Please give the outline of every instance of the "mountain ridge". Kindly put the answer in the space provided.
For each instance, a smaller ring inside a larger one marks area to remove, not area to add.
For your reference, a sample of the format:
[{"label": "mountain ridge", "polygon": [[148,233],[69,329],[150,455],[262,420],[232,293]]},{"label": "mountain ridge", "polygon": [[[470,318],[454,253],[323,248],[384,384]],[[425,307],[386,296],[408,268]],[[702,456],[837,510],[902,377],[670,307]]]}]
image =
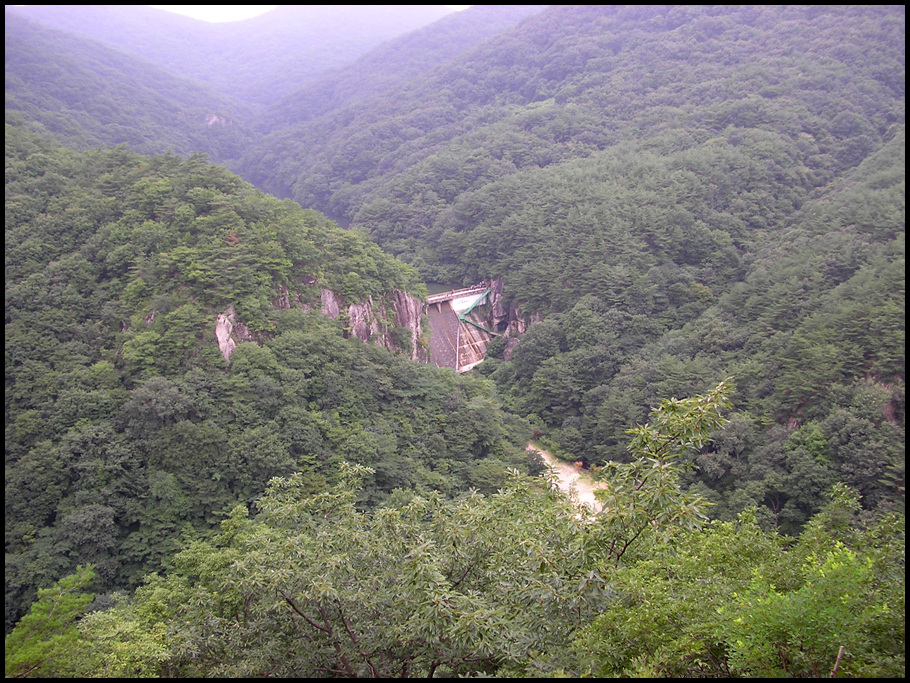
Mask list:
[{"label": "mountain ridge", "polygon": [[57,29],[67,30],[110,44],[169,70],[197,80],[255,108],[280,98],[283,88],[297,89],[293,83],[302,83],[328,68],[340,66],[384,41],[448,15],[452,11],[442,6],[363,6],[349,10],[340,18],[337,6],[281,6],[260,16],[226,24],[209,23],[147,6],[70,6],[34,5],[6,10]]},{"label": "mountain ridge", "polygon": [[[7,12],[6,260],[7,406],[7,631],[18,623],[7,672],[180,675],[372,674],[370,655],[402,676],[418,670],[381,606],[392,604],[425,655],[422,674],[659,676],[802,675],[903,675],[903,512],[905,492],[905,9],[901,6],[525,6],[477,8],[394,39],[307,84],[289,71],[282,103],[249,107],[94,42],[35,25]],[[521,317],[515,336],[490,338],[484,360],[464,374],[426,364],[425,289],[454,290],[493,283],[492,328]],[[578,512],[538,477],[544,464],[525,450],[529,439],[610,482],[603,514],[577,525]],[[35,619],[94,570],[97,599],[92,615],[61,617],[60,656],[48,655]],[[348,650],[360,667],[342,668],[326,631],[297,620],[339,606],[329,582],[338,580],[348,612],[330,628],[364,627]],[[438,664],[440,643],[460,647],[445,669]],[[819,613],[834,615],[843,628],[817,630]],[[209,163],[201,148],[243,174]],[[401,592],[402,570],[419,589]],[[377,608],[363,616],[363,589]],[[364,571],[350,575],[351,551]],[[487,17],[489,35],[470,28]]]}]

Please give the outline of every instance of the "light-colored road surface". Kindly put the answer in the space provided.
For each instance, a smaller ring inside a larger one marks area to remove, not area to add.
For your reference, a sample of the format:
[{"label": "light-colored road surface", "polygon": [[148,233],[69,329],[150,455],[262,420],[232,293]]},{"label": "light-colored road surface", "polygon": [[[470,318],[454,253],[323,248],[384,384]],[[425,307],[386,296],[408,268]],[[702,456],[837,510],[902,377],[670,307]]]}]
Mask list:
[{"label": "light-colored road surface", "polygon": [[601,506],[594,496],[594,490],[606,487],[606,483],[594,481],[582,470],[569,463],[564,462],[558,459],[532,442],[527,445],[527,451],[537,451],[548,465],[556,469],[559,479],[560,489],[567,493],[574,489],[579,502],[589,506],[596,511],[600,511]]}]

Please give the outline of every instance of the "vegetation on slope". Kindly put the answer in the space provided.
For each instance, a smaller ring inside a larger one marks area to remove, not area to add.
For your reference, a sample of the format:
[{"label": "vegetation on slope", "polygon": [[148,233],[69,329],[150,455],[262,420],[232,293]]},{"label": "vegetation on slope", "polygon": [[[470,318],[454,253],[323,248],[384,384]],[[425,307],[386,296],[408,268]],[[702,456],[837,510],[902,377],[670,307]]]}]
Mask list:
[{"label": "vegetation on slope", "polygon": [[240,21],[213,23],[194,19],[148,6],[124,5],[72,6],[62,5],[33,5],[8,8],[7,13],[17,15],[51,28],[98,41],[172,73],[181,75],[254,109],[277,102],[328,70],[344,66],[376,46],[452,14],[452,10],[444,6],[410,5],[395,6],[379,5],[281,5],[259,16]]},{"label": "vegetation on slope", "polygon": [[[282,285],[318,301],[320,288],[336,289],[353,301],[399,289],[421,289],[412,272],[358,234],[341,231],[318,214],[261,194],[232,174],[199,158],[143,157],[119,148],[79,154],[57,149],[17,128],[7,127],[6,430],[7,626],[17,621],[39,586],[46,586],[80,563],[94,563],[101,589],[124,588],[164,561],[182,533],[204,534],[237,502],[254,500],[271,477],[304,471],[314,492],[335,479],[343,458],[375,468],[361,503],[372,506],[398,489],[458,491],[472,486],[491,491],[504,480],[506,466],[528,468],[518,424],[500,411],[490,383],[411,363],[343,334],[342,323],[302,309],[278,310],[272,305]],[[230,305],[261,342],[239,344],[227,368],[215,342],[215,319]]]},{"label": "vegetation on slope", "polygon": [[[868,509],[903,504],[904,308],[904,15],[901,7],[813,7],[663,8],[587,6],[551,8],[418,80],[337,112],[274,132],[247,154],[243,167],[248,176],[363,230],[433,281],[468,283],[498,275],[521,308],[543,317],[503,359],[481,365],[476,372],[494,378],[512,410],[531,417],[562,451],[595,466],[624,458],[624,435],[662,397],[696,392],[730,373],[740,378],[738,430],[723,449],[703,456],[696,485],[719,504],[713,514],[729,520],[748,505],[759,505],[761,522],[794,531],[820,507],[828,484],[843,480],[858,488]],[[491,348],[494,356],[507,352],[500,342]]]},{"label": "vegetation on slope", "polygon": [[[791,532],[819,508],[826,490],[834,481],[846,482],[861,492],[867,508],[902,506],[904,473],[904,297],[903,192],[904,138],[902,132],[850,174],[786,221],[790,227],[751,256],[744,280],[726,285],[697,276],[692,267],[652,266],[637,287],[609,289],[602,285],[584,293],[583,277],[578,277],[579,299],[565,311],[531,326],[507,363],[491,358],[477,371],[496,380],[514,411],[536,415],[560,448],[593,464],[623,459],[623,431],[645,418],[647,407],[663,397],[699,391],[707,378],[735,375],[741,388],[736,400],[740,413],[731,429],[697,460],[699,487],[720,505],[713,514],[731,520],[745,505],[759,505],[765,524],[782,524]],[[596,276],[598,266],[591,264],[589,277]]]},{"label": "vegetation on slope", "polygon": [[[101,108],[66,91],[67,81],[93,83],[77,64],[127,63],[66,35],[33,55],[17,48],[12,63],[38,66],[7,129],[7,675],[257,675],[744,676],[904,676],[904,10],[896,7],[552,7],[493,40],[405,83],[387,74],[394,55],[382,50],[297,100],[306,113],[276,108],[270,125],[296,122],[243,151],[247,176],[361,230],[340,231],[321,214],[264,196],[200,156],[143,158],[122,148],[77,155],[25,133],[25,126],[91,145],[122,116],[122,101],[91,84]],[[422,278],[457,284],[497,276],[536,321],[517,343],[499,339],[469,378],[417,364],[346,337],[342,322],[273,305],[283,286],[312,301],[323,286],[354,302],[398,289],[420,292]],[[522,447],[533,427],[553,449],[592,465],[610,483],[605,514],[584,518],[539,480],[507,477],[509,467],[537,473]],[[161,97],[150,92],[148,119],[135,118],[127,139],[188,152],[201,143],[161,114]],[[214,319],[232,305],[258,342],[239,344],[228,366],[214,345]],[[367,100],[350,99],[350,83],[374,85]],[[410,266],[384,253],[364,236],[366,231]]]},{"label": "vegetation on slope", "polygon": [[[657,154],[674,131],[673,150],[690,149],[732,128],[769,132],[789,143],[804,133],[803,150],[787,150],[823,176],[810,181],[817,186],[859,160],[887,135],[888,125],[901,120],[903,32],[902,15],[898,8],[682,8],[584,6],[552,7],[420,79],[325,118],[280,130],[252,149],[243,166],[244,176],[340,219],[351,220],[370,200],[389,199],[401,213],[392,220],[415,237],[453,219],[445,209],[493,180],[518,172],[585,156],[623,142],[648,151],[651,137],[658,134]],[[363,221],[383,244],[391,239],[382,223]],[[484,216],[470,216],[468,226],[456,226],[455,230],[475,228]]]},{"label": "vegetation on slope", "polygon": [[12,110],[18,114],[14,121],[25,123],[30,129],[52,134],[61,144],[80,149],[108,145],[127,144],[134,151],[147,154],[173,152],[184,155],[203,152],[220,161],[236,158],[249,141],[241,120],[249,117],[248,110],[227,97],[131,56],[97,43],[32,23],[8,11],[5,23],[5,104],[8,121]]},{"label": "vegetation on slope", "polygon": [[[120,596],[112,608],[87,615],[75,630],[73,623],[88,595],[70,597],[66,614],[51,628],[31,631],[32,615],[12,632],[19,657],[7,660],[7,674],[41,671],[93,676],[368,677],[497,675],[503,677],[666,676],[670,677],[903,676],[903,525],[895,515],[868,526],[855,519],[858,505],[846,489],[836,489],[826,510],[813,519],[797,544],[761,530],[751,512],[734,522],[698,526],[701,502],[678,488],[681,466],[704,441],[705,429],[718,425],[731,387],[722,384],[704,396],[663,402],[630,444],[635,463],[617,468],[608,506],[599,516],[587,516],[543,480],[517,476],[491,497],[475,494],[453,501],[434,495],[365,513],[355,507],[358,488],[370,469],[345,465],[338,485],[314,495],[304,476],[272,479],[252,518],[244,506],[235,508],[214,539],[186,544],[167,576],[150,576],[131,598]],[[70,659],[58,666],[56,638],[77,640]],[[61,588],[42,595],[33,612],[36,619],[59,595]]]},{"label": "vegetation on slope", "polygon": [[390,90],[414,78],[430,72],[460,54],[488,40],[510,28],[526,17],[542,10],[544,6],[512,5],[477,5],[443,18],[424,28],[416,30],[378,46],[355,62],[322,75],[272,106],[257,119],[257,130],[267,132],[321,116],[332,110],[340,109]]}]

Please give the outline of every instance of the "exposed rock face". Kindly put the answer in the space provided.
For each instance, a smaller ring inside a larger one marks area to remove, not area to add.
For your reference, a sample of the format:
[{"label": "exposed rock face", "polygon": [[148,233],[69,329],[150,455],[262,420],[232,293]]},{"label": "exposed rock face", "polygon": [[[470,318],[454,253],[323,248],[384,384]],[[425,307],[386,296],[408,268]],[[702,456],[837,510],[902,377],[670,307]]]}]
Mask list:
[{"label": "exposed rock face", "polygon": [[[346,322],[346,336],[353,336],[365,341],[370,341],[391,350],[405,351],[410,359],[425,362],[428,358],[428,352],[425,346],[422,329],[423,301],[403,291],[396,290],[377,303],[371,298],[366,301],[347,305],[339,295],[328,289],[321,289],[318,304],[306,302],[301,294],[282,287],[279,295],[272,303],[277,310],[287,310],[294,307],[312,310],[319,304],[322,315],[335,319],[342,317]],[[216,321],[215,332],[221,354],[228,362],[237,344],[244,341],[262,341],[256,339],[243,324],[237,321],[233,307],[229,307]],[[406,331],[407,341],[402,338]]]},{"label": "exposed rock face", "polygon": [[401,328],[408,330],[410,337],[411,360],[415,360],[428,363],[429,353],[424,337],[422,327],[422,320],[424,309],[424,302],[400,290],[395,290],[393,294],[392,306],[395,316],[396,324]]},{"label": "exposed rock face", "polygon": [[[429,350],[422,326],[425,305],[423,301],[401,290],[392,291],[377,302],[371,297],[367,301],[348,304],[336,293],[323,287],[316,300],[316,289],[310,289],[310,297],[305,292],[294,291],[282,286],[278,296],[271,302],[275,309],[286,310],[297,307],[307,310],[319,310],[322,315],[335,319],[340,317],[345,321],[346,336],[353,336],[391,350],[405,352],[410,360],[429,362]],[[530,323],[540,316],[523,314],[519,304],[505,300],[501,278],[491,282],[489,304],[476,310],[472,316],[476,322],[509,338],[508,355]],[[216,321],[215,332],[221,354],[228,362],[237,344],[246,341],[261,343],[236,317],[235,308],[229,307]]]},{"label": "exposed rock face", "polygon": [[374,316],[374,305],[372,297],[367,301],[354,304],[348,307],[348,326],[349,334],[366,341],[374,339],[381,334],[381,329],[378,321]]},{"label": "exposed rock face", "polygon": [[338,317],[343,306],[343,302],[340,297],[330,290],[321,289],[322,315],[329,317],[334,319]]},{"label": "exposed rock face", "polygon": [[236,342],[230,337],[233,330],[234,309],[231,306],[226,312],[218,316],[215,328],[215,333],[219,348],[226,361],[229,361],[231,355],[236,347]]},{"label": "exposed rock face", "polygon": [[219,348],[226,361],[228,361],[238,343],[252,341],[256,341],[254,336],[244,324],[236,321],[236,314],[232,305],[224,313],[218,316],[215,328],[215,333]]},{"label": "exposed rock face", "polygon": [[490,317],[488,321],[490,328],[499,332],[506,340],[506,347],[503,353],[503,360],[510,360],[515,348],[519,342],[519,337],[525,333],[530,324],[543,319],[542,313],[533,313],[529,315],[522,312],[520,303],[512,301],[507,301],[503,294],[503,287],[502,280],[498,278],[492,281],[490,299]]},{"label": "exposed rock face", "polygon": [[[390,350],[407,351],[409,359],[427,363],[428,352],[423,341],[422,319],[424,304],[421,300],[401,290],[395,290],[378,303],[371,296],[367,301],[346,305],[339,295],[324,288],[321,292],[322,315],[333,318],[345,317],[347,321],[347,333],[365,341],[370,341]],[[409,343],[404,345],[410,348],[402,348],[400,333],[397,341],[393,334],[393,326],[406,330]]]},{"label": "exposed rock face", "polygon": [[215,114],[207,114],[204,118],[205,124],[210,127],[214,125],[225,126],[231,126],[232,122],[230,120]]},{"label": "exposed rock face", "polygon": [[521,311],[519,303],[506,301],[503,295],[503,286],[501,278],[492,281],[490,298],[491,302],[491,316],[490,323],[492,328],[500,332],[506,337],[513,337],[522,335],[530,324],[542,318],[539,314],[526,315]]},{"label": "exposed rock face", "polygon": [[493,321],[497,328],[501,327],[503,322],[508,322],[510,310],[505,305],[503,295],[503,285],[500,277],[492,281],[490,298]]}]

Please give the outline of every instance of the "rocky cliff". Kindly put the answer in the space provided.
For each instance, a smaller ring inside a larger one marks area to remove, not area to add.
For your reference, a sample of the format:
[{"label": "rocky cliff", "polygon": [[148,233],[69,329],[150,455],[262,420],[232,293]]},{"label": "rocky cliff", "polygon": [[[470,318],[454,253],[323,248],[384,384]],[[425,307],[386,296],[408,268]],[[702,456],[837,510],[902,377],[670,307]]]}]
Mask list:
[{"label": "rocky cliff", "polygon": [[491,282],[489,328],[495,330],[506,337],[517,337],[523,334],[531,323],[542,319],[542,314],[533,314],[529,316],[522,312],[519,303],[506,299],[503,292],[503,284],[501,278],[496,278]]},{"label": "rocky cliff", "polygon": [[[346,334],[391,350],[405,353],[409,359],[421,362],[430,362],[427,339],[423,329],[424,301],[401,290],[396,290],[385,295],[378,301],[371,297],[365,301],[348,304],[336,293],[324,288],[320,289],[318,299],[314,297],[314,292],[296,292],[283,287],[272,304],[278,311],[297,307],[307,310],[319,310],[321,314],[334,319],[342,318]],[[537,317],[523,314],[519,304],[505,298],[501,279],[494,279],[491,284],[489,304],[477,309],[472,316],[479,323],[508,339],[507,352],[509,356],[518,338]],[[226,361],[230,358],[237,344],[246,341],[262,342],[237,319],[234,307],[229,307],[216,320],[215,333],[219,348]],[[467,332],[474,333],[474,329],[465,328]]]},{"label": "rocky cliff", "polygon": [[[374,343],[387,349],[405,353],[409,359],[424,362],[428,362],[428,351],[422,327],[423,301],[403,291],[396,290],[384,296],[378,302],[371,297],[366,301],[348,304],[336,293],[327,289],[321,289],[318,304],[307,298],[304,294],[282,287],[279,295],[272,303],[277,310],[287,310],[293,307],[298,307],[304,310],[315,310],[318,306],[321,314],[334,319],[342,318],[345,324],[345,336],[351,336]],[[261,342],[236,317],[234,307],[229,307],[216,320],[215,335],[222,354],[227,362],[238,343],[246,341]]]}]

